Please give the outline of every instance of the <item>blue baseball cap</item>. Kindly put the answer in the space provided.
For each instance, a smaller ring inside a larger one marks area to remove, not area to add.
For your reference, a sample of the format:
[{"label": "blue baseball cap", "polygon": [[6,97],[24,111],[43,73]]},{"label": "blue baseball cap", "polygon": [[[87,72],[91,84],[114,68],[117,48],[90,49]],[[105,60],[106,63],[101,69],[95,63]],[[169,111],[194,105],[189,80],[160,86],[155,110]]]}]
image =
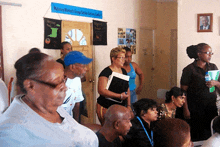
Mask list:
[{"label": "blue baseball cap", "polygon": [[81,64],[89,64],[92,60],[92,59],[87,57],[82,53],[78,51],[72,51],[70,52],[65,56],[64,61],[65,65],[68,66],[72,64],[78,63]]}]

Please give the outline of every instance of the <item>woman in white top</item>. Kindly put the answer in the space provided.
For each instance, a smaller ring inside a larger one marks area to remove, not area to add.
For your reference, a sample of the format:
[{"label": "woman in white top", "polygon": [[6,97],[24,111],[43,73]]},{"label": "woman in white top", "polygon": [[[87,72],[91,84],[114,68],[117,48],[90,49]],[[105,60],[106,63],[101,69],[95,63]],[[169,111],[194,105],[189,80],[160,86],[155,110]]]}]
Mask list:
[{"label": "woman in white top", "polygon": [[0,120],[0,142],[1,146],[49,146],[57,147],[58,146],[69,146],[98,147],[98,139],[94,132],[87,128],[77,123],[61,106],[65,97],[65,93],[67,89],[65,85],[64,72],[62,65],[58,63],[49,56],[42,53],[35,53],[33,54],[28,54],[22,57],[15,63],[17,83],[24,95],[20,95],[16,96],[11,105],[2,116]]}]

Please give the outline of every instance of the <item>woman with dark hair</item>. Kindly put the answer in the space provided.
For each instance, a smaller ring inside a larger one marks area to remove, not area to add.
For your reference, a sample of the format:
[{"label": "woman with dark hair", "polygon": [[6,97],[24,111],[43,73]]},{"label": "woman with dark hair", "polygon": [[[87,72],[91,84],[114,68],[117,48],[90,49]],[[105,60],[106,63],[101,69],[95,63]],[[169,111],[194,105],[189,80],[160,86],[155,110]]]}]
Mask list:
[{"label": "woman with dark hair", "polygon": [[[125,58],[125,62],[123,66],[123,67],[127,72],[127,73],[130,77],[129,81],[130,95],[131,104],[132,104],[137,101],[137,95],[135,94],[140,94],[141,91],[143,87],[144,75],[142,71],[139,67],[135,62],[131,62],[132,60],[132,56],[131,49],[127,47],[123,48],[126,50]],[[136,76],[137,74],[139,78],[139,83],[140,83],[138,87],[137,88],[135,82]]]},{"label": "woman with dark hair", "polygon": [[29,53],[40,53],[41,52],[40,49],[33,47],[35,48],[31,48],[29,51]]},{"label": "woman with dark hair", "polygon": [[155,101],[151,99],[144,98],[139,100],[133,104],[134,110],[136,114],[134,119],[132,121],[131,119],[132,126],[130,129],[130,130],[127,135],[123,137],[124,139],[124,141],[123,146],[126,147],[153,147],[154,143],[153,138],[153,133],[151,123],[152,122],[156,121],[158,116],[157,105],[156,101]]},{"label": "woman with dark hair", "polygon": [[85,146],[89,147],[91,146],[98,147],[98,141],[96,135],[89,129],[79,124],[67,113],[65,109],[61,106],[65,97],[65,93],[67,89],[64,78],[64,71],[62,65],[58,63],[49,56],[42,53],[35,53],[33,54],[28,54],[22,57],[15,63],[17,83],[21,90],[25,94],[16,96],[9,108],[2,114],[0,121],[0,142],[1,146],[74,146]]},{"label": "woman with dark hair", "polygon": [[174,118],[170,118],[168,119],[164,119],[156,123],[154,129],[153,128],[154,134],[154,143],[155,141],[154,147],[192,147],[194,146],[191,140],[190,131],[190,126],[184,121],[180,119]]},{"label": "woman with dark hair", "polygon": [[66,55],[67,54],[71,51],[72,51],[72,47],[70,43],[65,41],[63,42],[62,42],[60,46],[61,58],[57,59],[56,61],[62,64],[65,69],[65,67],[64,58]]},{"label": "woman with dark hair", "polygon": [[173,118],[175,118],[176,110],[177,107],[182,107],[185,102],[185,96],[186,96],[185,92],[184,92],[178,87],[173,87],[171,90],[166,92],[166,98],[165,103],[162,103],[160,107],[158,109],[158,119]]},{"label": "woman with dark hair", "polygon": [[185,118],[189,122],[191,129],[192,140],[195,141],[201,140],[205,140],[211,136],[210,124],[212,119],[217,115],[216,100],[217,94],[216,96],[216,91],[212,92],[208,92],[210,87],[215,86],[218,90],[220,87],[220,81],[219,83],[220,77],[217,81],[213,80],[206,82],[205,77],[206,72],[210,70],[216,70],[218,69],[216,65],[210,62],[213,53],[211,48],[208,44],[204,43],[200,43],[200,44],[187,47],[187,53],[190,58],[195,58],[194,62],[190,64],[183,69],[182,75],[180,83],[181,84],[181,88],[187,92],[187,99],[183,106],[183,114]]}]

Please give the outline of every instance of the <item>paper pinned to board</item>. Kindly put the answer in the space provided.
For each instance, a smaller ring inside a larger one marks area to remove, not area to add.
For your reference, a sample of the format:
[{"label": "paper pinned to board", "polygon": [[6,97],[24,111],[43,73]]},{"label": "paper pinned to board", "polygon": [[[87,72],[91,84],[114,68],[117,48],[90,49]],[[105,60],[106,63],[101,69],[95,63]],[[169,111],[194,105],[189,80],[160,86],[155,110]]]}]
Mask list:
[{"label": "paper pinned to board", "polygon": [[[220,70],[212,70],[208,71],[209,76],[210,74],[211,80],[215,80],[218,81],[219,75]],[[213,87],[209,88],[209,92],[214,92],[215,90],[215,86],[211,86]]]}]

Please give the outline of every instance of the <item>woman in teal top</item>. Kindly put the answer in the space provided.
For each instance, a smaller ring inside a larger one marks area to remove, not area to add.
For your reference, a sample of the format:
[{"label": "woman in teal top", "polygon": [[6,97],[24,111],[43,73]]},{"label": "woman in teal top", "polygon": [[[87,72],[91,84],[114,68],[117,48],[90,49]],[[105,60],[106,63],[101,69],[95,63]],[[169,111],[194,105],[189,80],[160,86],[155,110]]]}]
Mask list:
[{"label": "woman in teal top", "polygon": [[[137,101],[137,97],[136,94],[139,94],[141,91],[143,87],[144,76],[142,71],[139,67],[135,62],[131,62],[132,58],[132,56],[131,49],[127,47],[123,48],[126,50],[125,58],[125,62],[123,68],[128,72],[126,73],[130,76],[129,83],[130,93],[131,103],[133,103]],[[139,77],[139,79],[140,83],[138,87],[137,87],[135,83],[136,73]]]}]

